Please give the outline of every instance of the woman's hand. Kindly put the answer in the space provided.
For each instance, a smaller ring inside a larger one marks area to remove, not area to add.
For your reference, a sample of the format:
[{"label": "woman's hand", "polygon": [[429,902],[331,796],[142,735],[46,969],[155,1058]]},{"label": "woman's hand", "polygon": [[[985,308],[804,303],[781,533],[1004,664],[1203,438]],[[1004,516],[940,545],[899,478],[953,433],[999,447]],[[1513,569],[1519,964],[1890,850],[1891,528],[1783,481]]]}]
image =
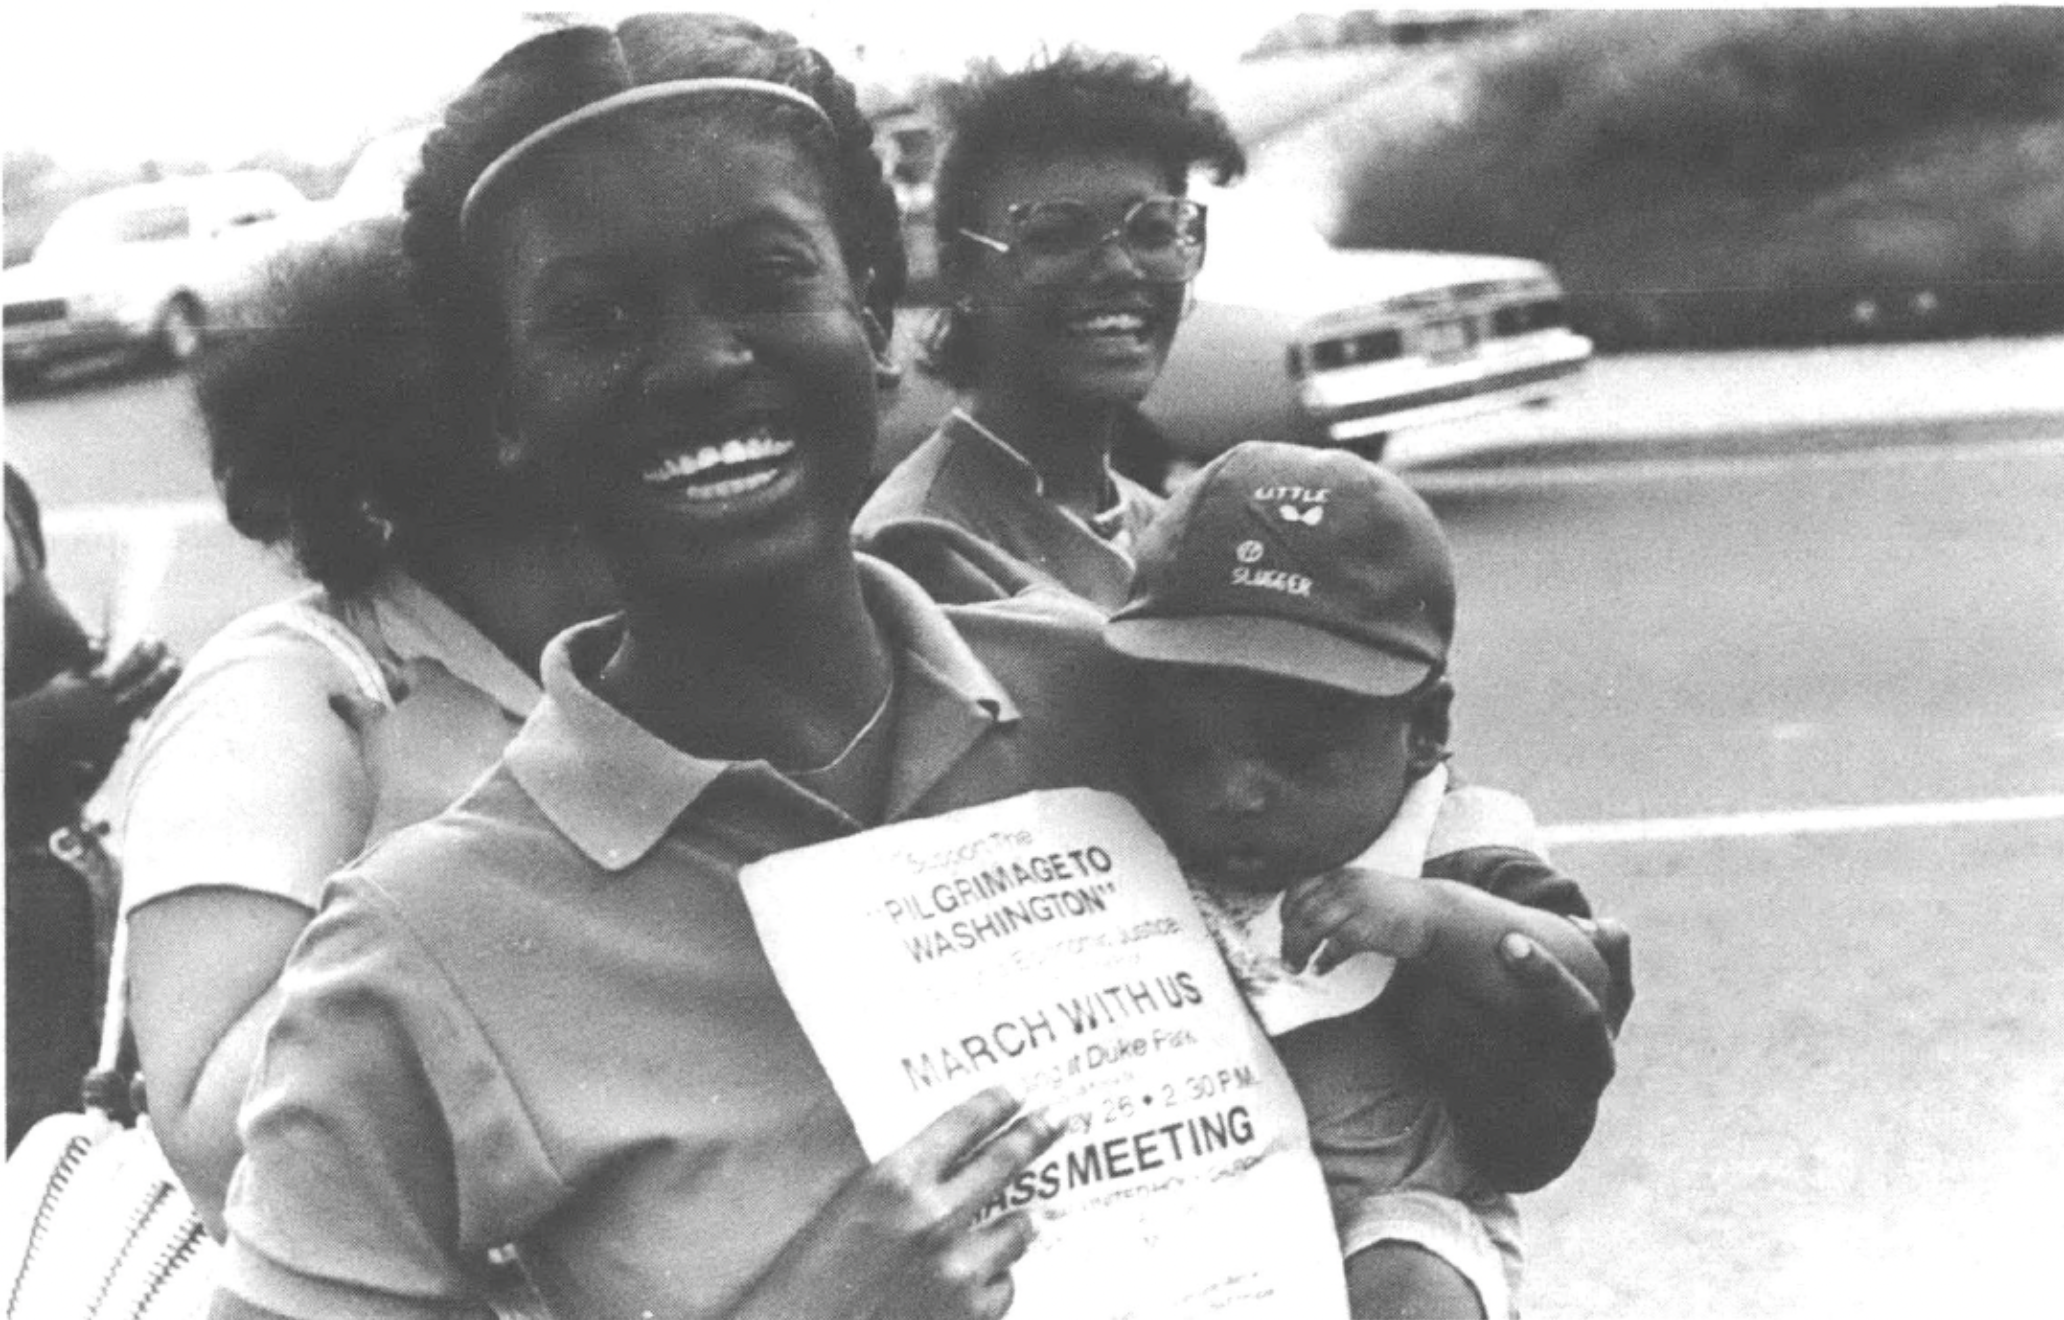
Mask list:
[{"label": "woman's hand", "polygon": [[1595,1123],[1598,1100],[1615,1072],[1614,1038],[1632,1002],[1631,945],[1625,929],[1616,921],[1577,921],[1608,971],[1608,993],[1596,996],[1575,973],[1535,941],[1511,932],[1499,941],[1500,960],[1513,994],[1490,997],[1468,994],[1404,965],[1393,993],[1417,1052],[1433,1073],[1454,1119],[1488,1178],[1508,1191],[1532,1191],[1560,1175],[1577,1156]]},{"label": "woman's hand", "polygon": [[1001,1194],[1009,1180],[1057,1140],[1062,1131],[1039,1113],[1024,1113],[1009,1091],[992,1087],[952,1108],[900,1148],[855,1176],[778,1257],[736,1316],[788,1320],[994,1320],[1008,1310],[1015,1294],[1010,1270],[1033,1240],[1034,1226],[1023,1212],[999,1214],[977,1223],[978,1212]]}]

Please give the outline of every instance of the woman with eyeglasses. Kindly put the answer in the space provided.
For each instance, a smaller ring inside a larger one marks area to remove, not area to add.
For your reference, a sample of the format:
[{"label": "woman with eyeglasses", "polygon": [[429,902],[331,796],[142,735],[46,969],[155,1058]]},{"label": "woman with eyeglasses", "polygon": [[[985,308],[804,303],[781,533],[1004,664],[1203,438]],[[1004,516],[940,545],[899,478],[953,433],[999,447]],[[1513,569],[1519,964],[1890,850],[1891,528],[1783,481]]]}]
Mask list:
[{"label": "woman with eyeglasses", "polygon": [[890,473],[856,520],[861,546],[906,568],[942,601],[982,600],[1034,583],[1059,586],[1109,611],[1123,602],[1132,571],[1131,539],[1159,505],[1159,494],[1117,470],[1113,456],[1160,441],[1137,408],[1162,371],[1205,252],[1206,210],[1184,195],[1191,170],[1204,167],[1222,184],[1245,172],[1245,156],[1225,120],[1196,86],[1152,61],[1071,50],[1021,71],[978,68],[946,100],[950,139],[937,178],[935,219],[942,280],[951,300],[934,325],[923,366],[964,396],[933,436]]},{"label": "woman with eyeglasses", "polygon": [[[1222,116],[1192,83],[1147,60],[1072,50],[1021,71],[979,68],[945,100],[949,143],[936,180],[934,223],[949,305],[939,314],[923,366],[963,395],[936,432],[890,473],[856,520],[860,546],[902,567],[945,602],[991,599],[1032,587],[1060,587],[1109,613],[1125,603],[1133,572],[1132,541],[1161,506],[1160,495],[1116,469],[1125,444],[1153,431],[1137,409],[1164,367],[1206,252],[1206,208],[1184,194],[1191,171],[1207,167],[1221,185],[1244,173],[1245,156]],[[1510,1190],[1530,1190],[1544,1179],[1515,1161],[1546,1127],[1530,1127],[1523,1141],[1504,1140],[1520,1105],[1499,1115],[1491,1094],[1539,1095],[1524,1084],[1506,1093],[1496,1067],[1477,1068],[1453,1058],[1496,1033],[1495,1026],[1424,998],[1406,1012],[1422,1064],[1438,1074],[1475,1151],[1501,1151],[1495,1183]],[[1429,1244],[1462,1245],[1461,1227],[1424,1225],[1404,1248],[1367,1267],[1369,1314],[1481,1314],[1479,1297]],[[1481,877],[1509,861],[1536,880],[1530,892],[1544,903],[1554,874],[1545,862],[1519,850],[1480,849]],[[1496,1259],[1519,1257],[1508,1216],[1498,1215]],[[1578,1123],[1558,1149],[1573,1155],[1589,1128]],[[1617,994],[1632,996],[1622,964]]]}]

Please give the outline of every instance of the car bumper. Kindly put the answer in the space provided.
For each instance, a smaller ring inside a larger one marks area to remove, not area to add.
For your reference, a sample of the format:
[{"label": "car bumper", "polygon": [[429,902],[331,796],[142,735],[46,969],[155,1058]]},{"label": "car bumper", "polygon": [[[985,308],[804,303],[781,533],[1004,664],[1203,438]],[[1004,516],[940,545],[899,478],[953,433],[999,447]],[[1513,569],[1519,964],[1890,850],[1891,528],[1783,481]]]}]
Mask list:
[{"label": "car bumper", "polygon": [[10,326],[5,328],[4,345],[5,362],[10,367],[37,367],[70,358],[141,344],[150,338],[151,327],[134,325],[116,318],[75,318]]},{"label": "car bumper", "polygon": [[1592,355],[1592,344],[1582,336],[1567,335],[1549,349],[1520,356],[1486,354],[1451,364],[1382,363],[1330,374],[1334,379],[1307,381],[1301,393],[1304,406],[1334,444],[1349,444],[1408,428],[1452,422],[1508,408],[1546,403],[1561,393],[1568,379],[1582,371]]}]

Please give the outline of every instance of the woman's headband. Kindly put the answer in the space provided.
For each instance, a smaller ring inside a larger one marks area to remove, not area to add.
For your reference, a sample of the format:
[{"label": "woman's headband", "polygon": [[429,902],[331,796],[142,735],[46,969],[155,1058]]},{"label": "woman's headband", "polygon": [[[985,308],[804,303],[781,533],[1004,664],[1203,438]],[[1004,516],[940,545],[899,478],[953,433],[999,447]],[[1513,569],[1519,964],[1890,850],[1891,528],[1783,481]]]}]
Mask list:
[{"label": "woman's headband", "polygon": [[754,78],[712,77],[674,80],[634,87],[589,103],[530,132],[489,163],[469,189],[459,209],[459,227],[463,234],[482,197],[510,168],[541,145],[582,124],[635,107],[663,101],[724,94],[753,94],[773,97],[810,110],[826,128],[833,128],[828,114],[814,99],[787,85]]}]

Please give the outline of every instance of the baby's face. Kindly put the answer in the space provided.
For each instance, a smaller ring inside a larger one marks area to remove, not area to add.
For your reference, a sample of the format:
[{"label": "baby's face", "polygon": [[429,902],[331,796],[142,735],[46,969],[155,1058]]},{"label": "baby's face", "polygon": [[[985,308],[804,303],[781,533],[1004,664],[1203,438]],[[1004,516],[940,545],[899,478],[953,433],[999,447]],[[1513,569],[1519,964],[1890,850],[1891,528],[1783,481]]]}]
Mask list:
[{"label": "baby's face", "polygon": [[1157,827],[1189,873],[1240,889],[1277,890],[1340,866],[1368,847],[1393,818],[1411,779],[1412,706],[1408,701],[1365,698],[1310,684],[1226,669],[1154,664],[1145,666],[1139,682],[1143,787]]}]

